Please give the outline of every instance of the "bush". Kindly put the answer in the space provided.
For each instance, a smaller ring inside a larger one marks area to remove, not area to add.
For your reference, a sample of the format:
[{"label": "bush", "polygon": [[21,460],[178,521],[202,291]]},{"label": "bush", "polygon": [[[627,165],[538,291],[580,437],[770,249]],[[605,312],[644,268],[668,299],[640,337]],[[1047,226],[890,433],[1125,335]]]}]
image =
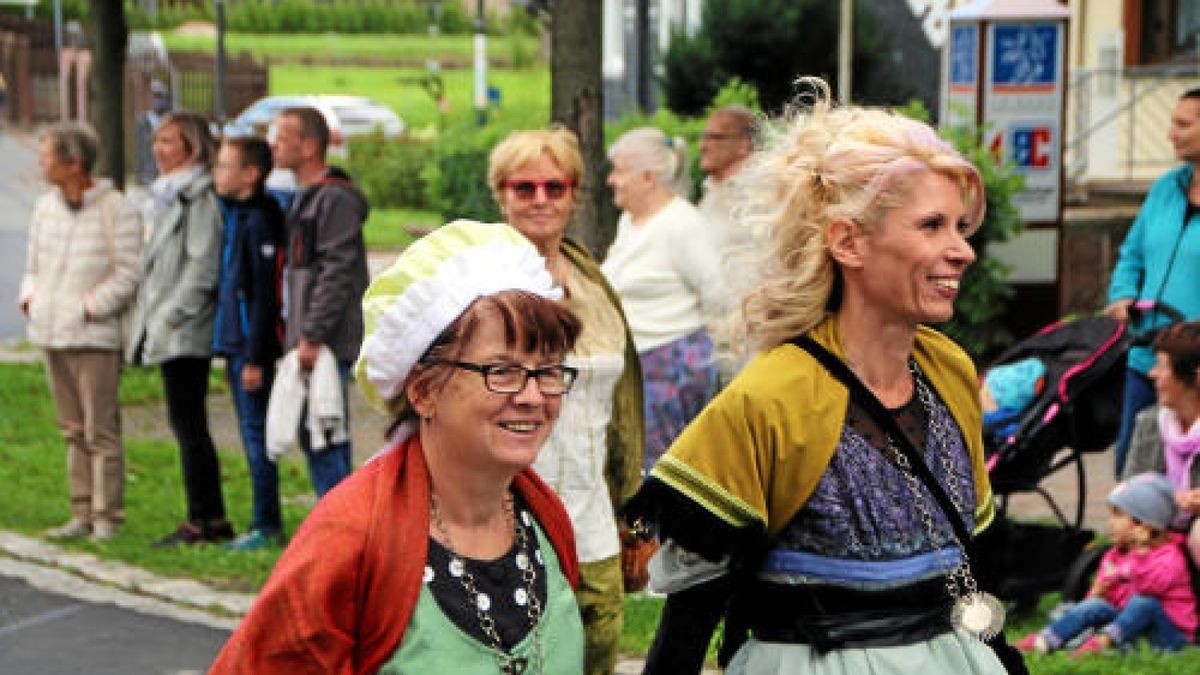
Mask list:
[{"label": "bush", "polygon": [[400,208],[427,209],[431,208],[423,172],[435,155],[432,144],[403,140],[387,142],[377,135],[354,136],[350,139],[348,169],[366,196],[372,208]]},{"label": "bush", "polygon": [[[1000,165],[983,143],[983,131],[973,126],[956,126],[940,130],[941,134],[953,143],[966,159],[974,164],[980,172],[986,196],[986,212],[982,225],[970,241],[976,253],[976,262],[966,269],[955,306],[955,318],[939,328],[957,342],[979,362],[984,362],[1012,343],[1014,337],[1000,321],[1014,292],[1007,281],[1009,267],[987,253],[989,245],[1010,240],[1024,228],[1012,199],[1024,184],[1024,177],[1009,165]],[[897,112],[928,122],[929,114],[922,104],[915,102]]]},{"label": "bush", "polygon": [[[418,34],[426,32],[431,23],[436,23],[441,32],[451,34],[465,34],[473,31],[473,21],[457,3],[443,3],[437,13],[417,1],[387,0],[335,0],[331,2],[313,2],[309,0],[236,0],[226,3],[226,29],[235,32],[260,33],[387,33]],[[213,3],[203,2],[160,4],[155,18],[151,20],[138,4],[127,0],[125,4],[127,20],[131,29],[171,29],[188,21],[214,21]],[[64,0],[64,15],[73,18],[86,12],[86,3],[81,0]],[[53,6],[51,0],[40,0],[37,12],[49,16]],[[495,21],[488,27],[506,27],[508,23]]]},{"label": "bush", "polygon": [[486,180],[489,155],[492,148],[510,132],[517,127],[495,122],[483,127],[464,123],[441,134],[434,153],[433,161],[428,163],[423,175],[426,182],[429,205],[440,213],[446,222],[459,218],[464,218],[488,222],[499,222],[502,218]]}]

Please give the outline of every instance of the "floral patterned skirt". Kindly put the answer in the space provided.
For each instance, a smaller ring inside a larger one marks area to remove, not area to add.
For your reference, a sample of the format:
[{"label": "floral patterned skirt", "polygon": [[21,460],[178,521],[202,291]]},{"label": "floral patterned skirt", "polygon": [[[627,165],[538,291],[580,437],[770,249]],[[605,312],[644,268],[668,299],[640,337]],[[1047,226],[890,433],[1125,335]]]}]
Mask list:
[{"label": "floral patterned skirt", "polygon": [[693,418],[701,411],[717,390],[717,367],[713,354],[713,344],[706,330],[701,329],[685,337],[640,353],[643,379],[646,439],[644,471],[648,471]]}]

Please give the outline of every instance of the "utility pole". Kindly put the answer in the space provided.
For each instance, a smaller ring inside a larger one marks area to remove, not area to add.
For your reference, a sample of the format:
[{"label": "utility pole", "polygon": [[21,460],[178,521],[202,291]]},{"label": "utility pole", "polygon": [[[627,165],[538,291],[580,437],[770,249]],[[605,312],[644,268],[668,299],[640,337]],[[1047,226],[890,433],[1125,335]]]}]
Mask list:
[{"label": "utility pole", "polygon": [[851,103],[852,74],[853,28],[854,0],[841,0],[839,16],[838,65],[838,100],[843,106]]}]

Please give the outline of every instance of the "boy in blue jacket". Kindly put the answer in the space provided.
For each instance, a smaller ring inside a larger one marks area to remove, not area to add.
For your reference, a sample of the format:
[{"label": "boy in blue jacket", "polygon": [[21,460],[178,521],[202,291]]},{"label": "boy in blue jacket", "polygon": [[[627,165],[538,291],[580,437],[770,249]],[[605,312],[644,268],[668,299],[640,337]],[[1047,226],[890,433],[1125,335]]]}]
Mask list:
[{"label": "boy in blue jacket", "polygon": [[279,315],[279,255],[284,237],[283,215],[276,201],[264,192],[264,182],[273,165],[270,146],[258,138],[228,138],[221,143],[213,169],[214,184],[218,194],[225,225],[218,288],[218,305],[214,336],[214,351],[226,359],[226,372],[251,476],[253,499],[252,525],[243,535],[225,546],[232,550],[253,550],[283,542],[283,531],[277,467],[267,456],[265,441],[265,422],[275,363],[280,354]]}]

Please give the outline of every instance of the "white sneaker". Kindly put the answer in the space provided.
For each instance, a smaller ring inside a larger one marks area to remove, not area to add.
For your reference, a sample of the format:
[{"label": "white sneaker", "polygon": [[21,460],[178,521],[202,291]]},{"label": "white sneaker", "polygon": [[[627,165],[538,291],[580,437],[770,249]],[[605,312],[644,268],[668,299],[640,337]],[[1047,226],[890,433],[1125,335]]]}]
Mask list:
[{"label": "white sneaker", "polygon": [[92,532],[92,528],[91,524],[76,517],[73,517],[63,525],[49,529],[44,532],[44,536],[50,539],[62,539],[86,536]]},{"label": "white sneaker", "polygon": [[112,523],[100,521],[95,523],[92,527],[92,533],[90,539],[93,542],[99,543],[106,542],[116,537],[118,530],[118,526]]}]

